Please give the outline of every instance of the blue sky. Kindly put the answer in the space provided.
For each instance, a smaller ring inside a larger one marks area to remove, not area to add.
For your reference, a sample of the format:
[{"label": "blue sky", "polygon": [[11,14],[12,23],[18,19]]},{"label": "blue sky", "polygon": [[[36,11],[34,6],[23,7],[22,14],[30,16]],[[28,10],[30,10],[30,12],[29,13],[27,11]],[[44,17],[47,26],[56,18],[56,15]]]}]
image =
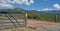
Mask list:
[{"label": "blue sky", "polygon": [[17,0],[8,0],[4,1],[6,0],[1,0],[0,3],[0,8],[15,8],[20,7],[27,10],[33,9],[34,10],[39,10],[37,11],[42,10],[60,10],[60,0],[19,0],[21,1]]}]

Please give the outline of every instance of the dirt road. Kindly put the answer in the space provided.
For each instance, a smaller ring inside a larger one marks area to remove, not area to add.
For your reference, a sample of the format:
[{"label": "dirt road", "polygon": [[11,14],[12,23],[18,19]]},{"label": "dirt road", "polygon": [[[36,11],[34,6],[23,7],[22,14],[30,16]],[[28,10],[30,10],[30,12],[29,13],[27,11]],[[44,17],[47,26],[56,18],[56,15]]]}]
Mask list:
[{"label": "dirt road", "polygon": [[39,25],[35,23],[43,23],[43,26],[40,26],[34,29],[32,28],[27,27],[19,28],[14,28],[10,29],[6,30],[8,29],[4,30],[5,31],[60,31],[60,23],[56,23],[48,25],[44,25],[49,21],[40,21],[28,19],[27,24],[27,25],[32,24],[34,24]]},{"label": "dirt road", "polygon": [[[46,25],[44,27],[44,25],[40,27],[38,27],[35,29],[31,29],[31,31],[60,31],[60,23],[52,23],[54,24]],[[35,23],[47,23],[47,21],[38,21],[34,20],[30,20],[27,22],[31,24],[35,24],[38,25]]]}]

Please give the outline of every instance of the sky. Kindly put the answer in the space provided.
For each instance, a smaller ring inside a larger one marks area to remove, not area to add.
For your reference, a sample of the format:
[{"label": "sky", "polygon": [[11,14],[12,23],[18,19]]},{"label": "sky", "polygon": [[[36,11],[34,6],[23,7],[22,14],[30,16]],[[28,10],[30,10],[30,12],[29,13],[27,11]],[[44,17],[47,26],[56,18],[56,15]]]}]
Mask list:
[{"label": "sky", "polygon": [[0,9],[7,9],[5,8],[11,9],[18,8],[18,7],[22,8],[26,10],[32,10],[30,9],[34,10],[41,11],[54,10],[60,10],[60,0],[0,0]]}]

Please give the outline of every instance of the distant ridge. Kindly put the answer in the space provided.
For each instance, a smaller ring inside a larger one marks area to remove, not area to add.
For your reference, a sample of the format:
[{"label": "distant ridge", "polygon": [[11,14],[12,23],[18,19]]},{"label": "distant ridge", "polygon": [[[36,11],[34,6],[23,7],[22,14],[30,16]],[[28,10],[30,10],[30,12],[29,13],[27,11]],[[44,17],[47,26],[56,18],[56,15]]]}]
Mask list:
[{"label": "distant ridge", "polygon": [[0,9],[0,12],[13,12],[11,13],[16,12],[20,12],[31,13],[40,13],[38,14],[47,13],[56,14],[60,14],[60,10],[55,10],[43,11],[31,10],[25,10],[19,7],[18,8],[10,9]]},{"label": "distant ridge", "polygon": [[15,8],[13,9],[0,9],[0,12],[20,12],[25,10],[21,8]]}]

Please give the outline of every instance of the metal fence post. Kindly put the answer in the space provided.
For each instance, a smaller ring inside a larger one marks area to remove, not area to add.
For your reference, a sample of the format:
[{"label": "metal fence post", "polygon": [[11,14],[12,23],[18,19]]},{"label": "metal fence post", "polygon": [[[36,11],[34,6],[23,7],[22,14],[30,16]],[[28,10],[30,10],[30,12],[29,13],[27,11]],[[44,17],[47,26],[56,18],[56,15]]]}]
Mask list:
[{"label": "metal fence post", "polygon": [[4,14],[2,14],[2,30],[4,30]]}]

